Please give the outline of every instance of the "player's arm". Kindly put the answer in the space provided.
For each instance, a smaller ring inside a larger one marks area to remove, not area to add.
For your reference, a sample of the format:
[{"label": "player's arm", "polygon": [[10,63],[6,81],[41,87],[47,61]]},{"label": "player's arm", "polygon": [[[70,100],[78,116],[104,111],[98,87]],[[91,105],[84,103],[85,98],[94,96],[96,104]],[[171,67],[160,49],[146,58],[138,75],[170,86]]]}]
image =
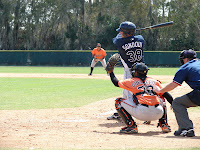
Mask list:
[{"label": "player's arm", "polygon": [[168,102],[172,105],[173,97],[171,96],[172,95],[167,92],[166,92],[161,96],[165,97]]},{"label": "player's arm", "polygon": [[112,72],[111,71],[110,76],[111,80],[113,84],[117,87],[119,87],[118,83],[119,81],[116,77],[114,73]]},{"label": "player's arm", "polygon": [[167,85],[161,89],[157,88],[156,88],[153,90],[157,93],[164,93],[172,90],[178,86],[178,84],[172,81],[172,82]]}]

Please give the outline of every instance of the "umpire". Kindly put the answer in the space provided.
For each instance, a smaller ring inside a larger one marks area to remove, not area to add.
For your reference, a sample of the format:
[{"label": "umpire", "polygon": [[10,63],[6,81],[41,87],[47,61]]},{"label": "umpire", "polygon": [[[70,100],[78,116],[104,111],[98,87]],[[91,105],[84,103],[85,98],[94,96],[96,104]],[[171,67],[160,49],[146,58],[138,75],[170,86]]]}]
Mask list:
[{"label": "umpire", "polygon": [[184,136],[191,137],[195,136],[193,125],[192,121],[190,120],[188,115],[187,108],[200,106],[200,62],[197,58],[197,54],[194,50],[188,49],[190,50],[184,50],[180,53],[179,60],[182,66],[179,68],[174,77],[173,81],[161,89],[155,89],[154,91],[157,93],[164,93],[172,90],[178,86],[182,86],[181,85],[184,81],[194,90],[189,93],[180,97],[175,98],[172,104],[172,107],[174,111],[177,122],[179,127],[177,131],[173,132],[175,136]]}]

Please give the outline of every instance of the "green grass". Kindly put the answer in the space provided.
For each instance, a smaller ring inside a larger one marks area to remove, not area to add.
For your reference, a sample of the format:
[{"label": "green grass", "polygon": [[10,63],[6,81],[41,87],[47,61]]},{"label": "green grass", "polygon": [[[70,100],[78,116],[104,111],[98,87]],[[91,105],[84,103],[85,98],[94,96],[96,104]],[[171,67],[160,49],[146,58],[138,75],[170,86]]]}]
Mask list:
[{"label": "green grass", "polygon": [[[68,108],[79,107],[97,101],[105,99],[112,97],[119,97],[122,93],[122,89],[116,87],[112,84],[110,80],[96,79],[70,79],[48,78],[0,78],[0,89],[1,93],[0,106],[0,110],[6,110],[19,109],[17,110],[26,109],[37,109],[60,108]],[[88,67],[21,67],[13,66],[11,67],[0,67],[0,73],[64,73],[71,74],[69,73],[78,74],[87,74],[90,68]],[[176,72],[177,68],[150,68],[149,75],[172,75]],[[101,67],[95,67],[94,74],[105,74],[105,70]],[[123,67],[116,67],[115,70],[116,74],[123,74]]]},{"label": "green grass", "polygon": [[[38,67],[30,66],[32,67],[22,66],[0,66],[0,73],[59,73],[76,74],[88,74],[90,71],[90,67]],[[176,72],[178,68],[163,68],[149,67],[150,69],[148,75],[174,75]],[[106,73],[103,67],[95,67],[93,73],[96,74],[104,74]],[[115,67],[114,72],[116,74],[124,74],[124,72],[123,67]]]},{"label": "green grass", "polygon": [[110,80],[90,79],[65,79],[33,78],[0,78],[0,83],[1,87],[0,88],[1,90],[0,109],[35,109],[58,108],[62,108],[77,107],[85,105],[100,100],[112,97],[121,95],[122,91],[120,88],[116,88],[111,82]]}]

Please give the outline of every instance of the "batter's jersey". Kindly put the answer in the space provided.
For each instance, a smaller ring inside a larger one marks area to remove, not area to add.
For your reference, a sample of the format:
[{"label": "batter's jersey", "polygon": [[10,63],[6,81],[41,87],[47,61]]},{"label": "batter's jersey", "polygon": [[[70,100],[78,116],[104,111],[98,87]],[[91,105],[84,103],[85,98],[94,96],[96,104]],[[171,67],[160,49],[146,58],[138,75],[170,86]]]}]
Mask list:
[{"label": "batter's jersey", "polygon": [[118,50],[121,57],[124,68],[131,68],[134,63],[139,62],[144,62],[144,56],[143,51],[144,43],[144,39],[141,35],[126,37],[128,38],[122,38],[121,34],[119,33],[114,39],[113,37],[113,42],[116,46]]},{"label": "batter's jersey", "polygon": [[[140,104],[144,104],[148,105],[153,106],[157,104],[160,104],[160,100],[159,100],[158,96],[153,93],[153,87],[154,89],[157,85],[160,89],[161,87],[161,85],[159,81],[149,77],[146,78],[144,82],[139,78],[133,77],[135,78],[125,79],[127,80],[122,80],[118,82],[119,87],[127,90],[132,92],[137,97],[138,101]],[[142,93],[138,95],[137,94],[137,93]],[[160,95],[162,95],[161,93]]]},{"label": "batter's jersey", "polygon": [[173,80],[173,82],[178,83],[176,84],[181,85],[183,82],[184,80],[192,89],[196,89],[200,90],[200,61],[195,59],[196,60],[192,60],[186,63],[180,67],[177,71]]},{"label": "batter's jersey", "polygon": [[107,54],[106,53],[104,49],[102,47],[98,52],[97,48],[94,48],[91,53],[93,53],[91,54],[97,58],[97,59],[101,59],[105,57],[106,57]]}]

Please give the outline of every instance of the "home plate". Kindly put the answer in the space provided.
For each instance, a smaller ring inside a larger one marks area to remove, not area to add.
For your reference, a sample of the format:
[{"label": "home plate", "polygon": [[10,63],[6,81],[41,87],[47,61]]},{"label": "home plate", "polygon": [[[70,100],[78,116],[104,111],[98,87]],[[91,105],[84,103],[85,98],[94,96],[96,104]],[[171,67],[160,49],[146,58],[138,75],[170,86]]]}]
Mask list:
[{"label": "home plate", "polygon": [[112,114],[116,112],[116,110],[112,110],[104,113],[99,114],[97,117],[104,117],[106,115]]},{"label": "home plate", "polygon": [[90,120],[82,119],[66,119],[62,120],[62,122],[88,122]]}]

